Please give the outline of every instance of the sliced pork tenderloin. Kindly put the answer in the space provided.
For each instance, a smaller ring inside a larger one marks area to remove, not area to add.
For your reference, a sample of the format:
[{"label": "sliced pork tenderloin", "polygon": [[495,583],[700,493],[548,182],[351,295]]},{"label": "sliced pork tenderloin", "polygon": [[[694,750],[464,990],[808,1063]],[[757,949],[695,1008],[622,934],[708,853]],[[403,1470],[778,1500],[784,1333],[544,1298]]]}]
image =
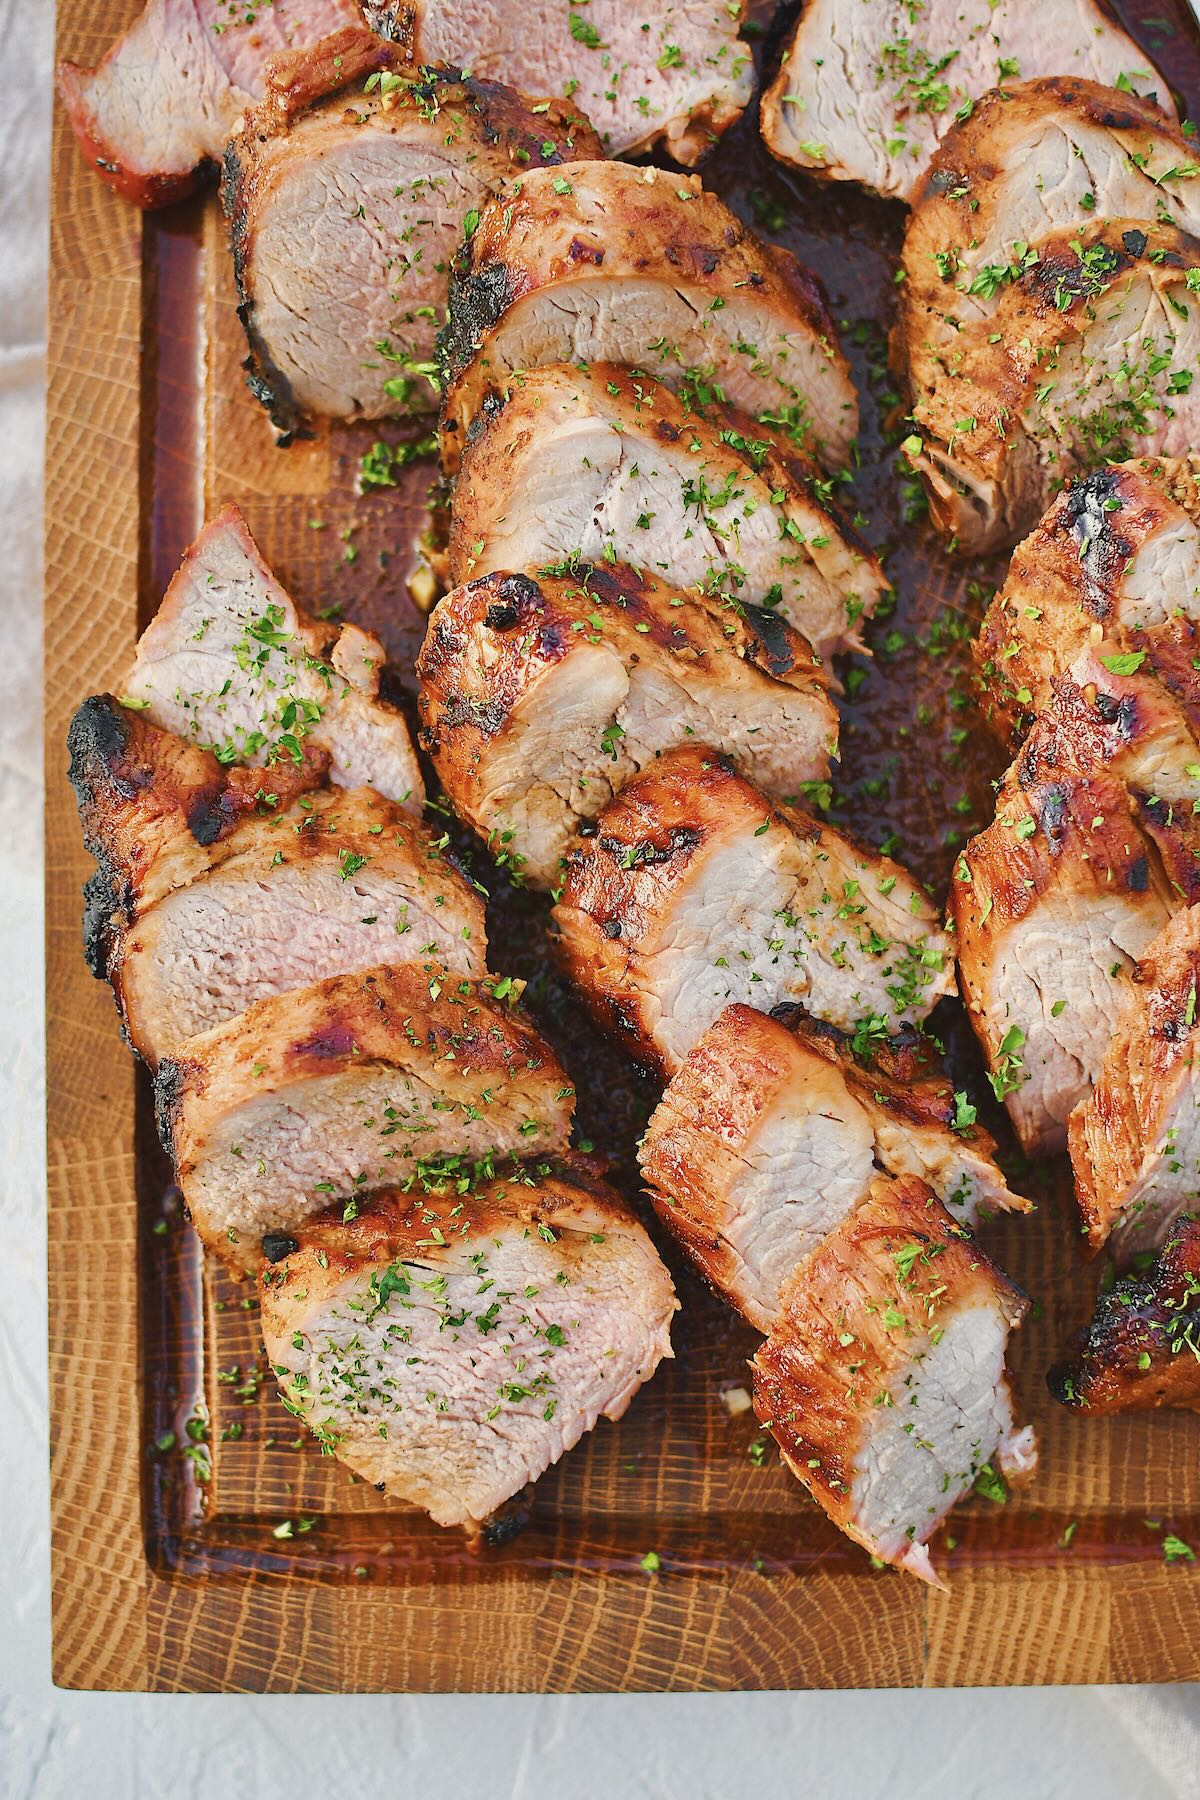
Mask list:
[{"label": "sliced pork tenderloin", "polygon": [[1069,1144],[1079,1205],[1088,1243],[1094,1251],[1107,1244],[1121,1267],[1145,1251],[1157,1249],[1182,1213],[1200,1206],[1200,1023],[1196,996],[1200,979],[1200,909],[1192,905],[1173,918],[1140,959],[1093,1088],[1074,1110],[1069,1121]]},{"label": "sliced pork tenderloin", "polygon": [[403,714],[379,697],[384,652],[378,638],[354,625],[325,624],[303,614],[267,568],[238,509],[230,504],[206,524],[171,581],[159,610],[139,641],[123,697],[144,709],[151,722],[215,752],[220,760],[276,768],[314,749],[328,753],[328,778],[342,787],[370,786],[418,814],[425,798],[419,768]]},{"label": "sliced pork tenderloin", "polygon": [[1123,992],[1148,946],[1180,904],[1124,785],[1104,772],[1089,778],[1031,776],[1024,785],[1019,760],[1001,786],[995,822],[966,845],[951,883],[951,900],[963,997],[989,1066],[993,1088],[1004,1101],[1025,1151],[1047,1153],[1065,1146],[1067,1117],[1098,1076]]},{"label": "sliced pork tenderloin", "polygon": [[489,388],[507,389],[529,370],[557,363],[618,363],[644,369],[673,389],[716,394],[744,412],[786,425],[793,440],[834,470],[845,466],[858,426],[858,398],[823,291],[815,277],[788,252],[760,241],[699,179],[623,163],[583,162],[558,170],[532,170],[513,191],[488,202],[451,280],[449,323],[439,342],[447,366],[441,427],[443,460],[450,469]]},{"label": "sliced pork tenderloin", "polygon": [[1145,651],[1172,620],[1200,621],[1200,456],[1145,460],[1103,468],[1071,483],[1013,555],[1005,583],[987,610],[974,650],[987,714],[996,727],[1011,736],[1021,735],[1050,701],[1052,678],[1066,670],[1088,641],[1101,635],[1123,655]]},{"label": "sliced pork tenderloin", "polygon": [[88,163],[123,197],[142,207],[158,207],[183,197],[219,165],[222,151],[242,112],[262,95],[266,59],[281,52],[300,50],[344,29],[362,26],[362,14],[354,0],[272,0],[266,5],[232,5],[229,0],[148,0],[140,14],[93,70],[60,61],[57,81],[69,121]]},{"label": "sliced pork tenderloin", "polygon": [[589,0],[586,13],[572,9],[567,0],[537,0],[523,6],[502,0],[463,5],[461,0],[365,0],[364,12],[376,30],[398,37],[414,63],[451,64],[491,81],[503,81],[529,94],[569,94],[598,129],[605,151],[612,156],[639,154],[660,146],[680,164],[694,165],[739,117],[754,91],[753,59],[748,45],[738,35],[745,8],[739,0],[670,0],[650,10],[631,8],[625,0]]},{"label": "sliced pork tenderloin", "polygon": [[604,1416],[615,1421],[670,1351],[669,1331],[677,1305],[671,1281],[646,1231],[612,1189],[571,1166],[495,1181],[466,1194],[378,1195],[351,1224],[332,1217],[309,1224],[297,1240],[269,1245],[275,1260],[260,1269],[261,1317],[267,1354],[288,1407],[348,1467],[392,1496],[423,1507],[439,1525],[476,1527],[554,1463]]},{"label": "sliced pork tenderloin", "polygon": [[451,592],[435,608],[418,665],[422,737],[456,810],[533,885],[553,886],[579,823],[594,818],[623,782],[672,746],[693,740],[728,752],[769,794],[793,797],[826,778],[837,747],[838,721],[825,678],[806,642],[777,616],[751,608],[738,612],[700,601],[619,563],[616,567],[581,565],[574,577],[489,574]]},{"label": "sliced pork tenderloin", "polygon": [[1093,1415],[1161,1407],[1200,1408],[1200,1219],[1182,1214],[1172,1226],[1153,1266],[1142,1275],[1125,1275],[1101,1293],[1093,1319],[1072,1347],[1072,1353],[1047,1372],[1050,1392],[1061,1404]]},{"label": "sliced pork tenderloin", "polygon": [[626,563],[715,597],[773,608],[807,637],[820,658],[860,646],[860,621],[872,613],[888,585],[875,555],[778,446],[746,417],[718,408],[714,417],[701,417],[667,387],[636,371],[599,363],[585,370],[556,366],[529,372],[508,393],[487,398],[468,438],[454,487],[449,550],[451,579],[457,583],[498,570],[532,569],[577,560]]},{"label": "sliced pork tenderloin", "polygon": [[947,347],[908,365],[916,438],[906,447],[925,480],[934,521],[968,551],[1005,547],[1032,529],[1055,492],[1076,473],[1101,461],[1152,455],[1182,457],[1200,437],[1200,388],[1192,392],[1193,373],[1200,358],[1200,241],[1167,225],[1117,219],[1041,238],[1035,260],[1009,282],[988,319],[963,328]]},{"label": "sliced pork tenderloin", "polygon": [[977,102],[968,118],[948,132],[917,193],[905,236],[897,336],[918,392],[933,384],[926,369],[953,358],[953,346],[977,324],[990,329],[1011,285],[1042,261],[1044,243],[1090,229],[1098,222],[1121,219],[1170,225],[1200,237],[1200,182],[1193,148],[1174,122],[1145,101],[1086,80],[1057,76],[994,90]]},{"label": "sliced pork tenderloin", "polygon": [[502,1173],[506,1161],[566,1149],[575,1098],[569,1079],[535,1029],[497,990],[515,998],[510,984],[458,976],[426,961],[336,977],[259,1002],[241,1016],[187,1042],[158,1068],[154,1089],[159,1129],[191,1217],[205,1243],[237,1268],[254,1269],[266,1234],[291,1233],[319,1211],[382,1187],[453,1185],[480,1167]]},{"label": "sliced pork tenderloin", "polygon": [[954,1221],[923,1181],[877,1179],[869,1198],[835,1227],[817,1250],[800,1263],[783,1289],[779,1321],[754,1358],[753,1406],[775,1438],[789,1467],[840,1529],[879,1559],[940,1588],[927,1547],[933,1532],[983,1475],[1018,1484],[1033,1475],[1037,1452],[1032,1427],[1017,1427],[1005,1366],[1008,1335],[1024,1316],[1029,1303],[981,1253],[966,1227]]},{"label": "sliced pork tenderloin", "polygon": [[[267,772],[227,767],[102,695],[86,702],[72,723],[68,743],[87,847],[99,865],[86,890],[85,944],[92,972],[111,981],[131,1043],[152,1065],[181,1041],[241,1012],[257,999],[334,974],[429,956],[467,974],[482,973],[487,960],[483,900],[430,831],[370,789],[288,792]],[[310,771],[287,762],[278,771],[288,780]]]},{"label": "sliced pork tenderloin", "polygon": [[1120,79],[1151,95],[1174,118],[1168,81],[1149,66],[1145,54],[1094,0],[1051,0],[1032,20],[1024,0],[961,0],[914,7],[910,0],[874,0],[870,6],[846,7],[837,0],[809,0],[784,50],[779,73],[763,95],[760,124],[766,145],[780,160],[831,180],[852,180],[884,195],[912,201],[920,195],[923,174],[939,142],[997,82],[1017,77],[1077,76],[1111,87]]},{"label": "sliced pork tenderloin", "polygon": [[602,154],[596,136],[571,106],[554,100],[537,112],[510,89],[445,70],[407,68],[377,39],[364,35],[338,57],[331,92],[313,102],[319,79],[304,62],[273,70],[266,95],[226,150],[223,189],[243,315],[256,372],[253,384],[280,430],[291,432],[303,415],[375,419],[437,410],[433,342],[445,314],[451,256],[490,192],[530,167]]},{"label": "sliced pork tenderloin", "polygon": [[125,707],[111,694],[89,696],[73,716],[68,730],[69,778],[75,792],[86,849],[99,865],[85,887],[84,954],[97,977],[107,978],[115,937],[142,910],[204,871],[223,853],[225,841],[249,819],[273,816],[322,783],[329,757],[305,744],[299,762],[288,759],[270,771],[220,764],[214,756],[151,724],[140,707]]},{"label": "sliced pork tenderloin", "polygon": [[761,1331],[770,1333],[780,1318],[780,1293],[797,1264],[866,1199],[878,1170],[923,1176],[955,1216],[973,1223],[979,1214],[1029,1206],[1010,1192],[994,1160],[994,1145],[944,1079],[928,1073],[907,1046],[879,1045],[869,1064],[855,1059],[844,1035],[786,1007],[771,1016],[734,1004],[704,1033],[666,1089],[644,1136],[639,1161],[656,1210],[711,1283]]},{"label": "sliced pork tenderloin", "polygon": [[953,981],[953,958],[932,904],[904,869],[795,808],[776,804],[738,773],[729,759],[702,747],[671,750],[623,787],[568,858],[564,889],[553,916],[565,965],[600,1023],[646,1065],[672,1076],[700,1037],[732,1001],[769,1009],[783,1001],[801,1001],[813,1014],[848,1030],[866,1021],[877,1034],[924,1017]]}]

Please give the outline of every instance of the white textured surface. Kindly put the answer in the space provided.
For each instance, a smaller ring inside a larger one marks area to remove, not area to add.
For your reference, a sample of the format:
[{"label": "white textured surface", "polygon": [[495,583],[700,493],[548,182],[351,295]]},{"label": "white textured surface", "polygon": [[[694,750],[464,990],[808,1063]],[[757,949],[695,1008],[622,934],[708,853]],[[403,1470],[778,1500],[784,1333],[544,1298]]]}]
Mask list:
[{"label": "white textured surface", "polygon": [[741,1793],[762,1800],[835,1792],[847,1800],[1000,1800],[1151,1800],[1200,1796],[1200,1705],[1193,1689],[536,1699],[452,1698],[156,1698],[59,1693],[49,1685],[41,1026],[40,774],[37,670],[45,180],[52,8],[48,0],[0,0],[0,39],[11,57],[0,109],[0,506],[3,518],[5,655],[0,662],[0,927],[4,951],[0,1009],[0,1224],[6,1257],[0,1292],[0,1544],[0,1793],[8,1800],[137,1800],[154,1796],[301,1800],[321,1796],[444,1794],[455,1800],[600,1800],[710,1800]]}]

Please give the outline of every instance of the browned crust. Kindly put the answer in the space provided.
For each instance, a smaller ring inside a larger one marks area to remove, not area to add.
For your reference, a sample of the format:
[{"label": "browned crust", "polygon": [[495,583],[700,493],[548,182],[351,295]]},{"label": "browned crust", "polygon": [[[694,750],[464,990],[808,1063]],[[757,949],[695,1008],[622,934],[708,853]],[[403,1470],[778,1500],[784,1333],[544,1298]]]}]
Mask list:
[{"label": "browned crust", "polygon": [[988,608],[973,650],[987,717],[1004,736],[1022,736],[1047,701],[1051,677],[1066,668],[1096,627],[1123,649],[1140,648],[1144,635],[1122,618],[1122,588],[1126,568],[1146,540],[1180,517],[1200,522],[1200,458],[1146,459],[1096,470],[1072,483],[1014,552],[1005,583]]},{"label": "browned crust", "polygon": [[212,1121],[246,1099],[316,1077],[333,1077],[373,1065],[409,1067],[419,1063],[451,1090],[479,1077],[518,1078],[528,1072],[560,1092],[569,1117],[573,1102],[573,1085],[528,1017],[495,996],[496,978],[472,979],[423,963],[398,965],[328,979],[311,987],[261,1000],[234,1019],[189,1041],[186,1051],[161,1063],[155,1085],[159,1131],[185,1182],[190,1160]]},{"label": "browned crust", "polygon": [[407,1193],[384,1189],[365,1198],[355,1219],[346,1222],[339,1207],[309,1220],[291,1237],[271,1246],[282,1253],[260,1265],[259,1278],[264,1307],[273,1309],[294,1291],[331,1288],[367,1267],[405,1260],[436,1264],[460,1253],[465,1242],[521,1226],[558,1232],[641,1231],[636,1215],[617,1192],[597,1174],[594,1161],[569,1152],[512,1172],[462,1195],[452,1192]]},{"label": "browned crust", "polygon": [[[784,1290],[782,1320],[754,1357],[753,1400],[758,1417],[772,1432],[788,1466],[833,1520],[853,1533],[851,1493],[855,1459],[880,1395],[907,1360],[910,1336],[922,1337],[974,1292],[986,1292],[1001,1308],[1011,1327],[1020,1323],[1030,1303],[984,1255],[966,1228],[956,1223],[924,1183],[913,1178],[875,1181],[870,1198],[841,1224],[812,1255],[801,1262]],[[887,1322],[902,1314],[902,1327]]]},{"label": "browned crust", "polygon": [[1101,1248],[1121,1215],[1124,1195],[1140,1173],[1146,1153],[1157,1141],[1165,1111],[1196,1064],[1197,1044],[1200,1040],[1197,994],[1200,989],[1200,910],[1193,906],[1177,914],[1155,939],[1139,963],[1098,1080],[1089,1096],[1075,1108],[1068,1123],[1068,1142],[1087,1244],[1093,1254]]},{"label": "browned crust", "polygon": [[699,178],[663,175],[649,184],[644,170],[615,161],[603,167],[613,204],[601,216],[574,192],[563,195],[534,171],[517,192],[493,198],[481,212],[479,227],[460,253],[451,282],[449,321],[438,342],[446,372],[441,430],[442,454],[447,473],[456,471],[462,442],[488,386],[486,339],[508,310],[530,294],[562,286],[602,268],[611,278],[647,277],[687,286],[714,301],[744,287],[789,313],[826,343],[830,358],[848,385],[853,380],[825,294],[817,277],[784,248],[762,242],[717,196],[704,192]]},{"label": "browned crust", "polygon": [[1078,1334],[1068,1356],[1051,1368],[1046,1378],[1052,1396],[1065,1406],[1094,1415],[1162,1407],[1195,1409],[1200,1406],[1200,1219],[1185,1214],[1176,1222],[1156,1264],[1145,1276],[1125,1276],[1101,1296],[1090,1324]]}]

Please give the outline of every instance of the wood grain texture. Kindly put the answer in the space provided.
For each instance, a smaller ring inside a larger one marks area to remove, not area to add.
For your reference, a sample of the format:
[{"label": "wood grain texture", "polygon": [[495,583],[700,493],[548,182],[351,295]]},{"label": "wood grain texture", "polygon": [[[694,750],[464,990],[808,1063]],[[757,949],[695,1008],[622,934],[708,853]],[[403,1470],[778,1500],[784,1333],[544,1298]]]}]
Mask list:
[{"label": "wood grain texture", "polygon": [[[143,623],[205,510],[237,499],[279,574],[309,609],[337,606],[383,633],[403,687],[422,626],[403,583],[430,468],[413,469],[396,495],[358,496],[353,479],[360,451],[381,431],[337,428],[280,452],[247,392],[221,221],[212,199],[148,220],[114,198],[82,165],[60,112],[55,119],[47,505],[47,947],[54,1674],[66,1686],[186,1691],[665,1690],[1186,1679],[1200,1674],[1194,1629],[1200,1570],[1162,1560],[1165,1529],[1200,1545],[1196,1418],[1160,1416],[1088,1422],[1051,1405],[1040,1374],[1087,1300],[1060,1168],[1030,1170],[1041,1211],[999,1227],[989,1245],[1038,1303],[1018,1346],[1018,1377],[1044,1449],[1037,1485],[1003,1509],[976,1503],[956,1513],[939,1553],[953,1585],[948,1598],[868,1567],[757,1442],[752,1418],[730,1418],[721,1393],[744,1382],[754,1340],[668,1251],[684,1303],[674,1364],[659,1373],[619,1426],[604,1424],[539,1485],[531,1527],[502,1551],[478,1555],[300,1443],[263,1364],[252,1296],[203,1264],[153,1140],[145,1085],[121,1046],[108,991],[90,979],[79,951],[79,890],[89,870],[64,774],[66,721],[82,696],[117,681]],[[856,826],[878,841],[894,826],[922,877],[943,888],[955,837],[988,809],[995,750],[956,738],[966,634],[993,570],[952,564],[925,531],[901,532],[892,466],[877,429],[888,402],[876,378],[860,490],[873,524],[891,539],[900,606],[861,696],[849,706],[841,782]],[[900,215],[852,196],[824,194],[771,168],[746,127],[711,176],[747,216],[761,192],[787,201],[785,241],[825,272],[838,306],[864,323],[853,350],[864,390],[878,365]],[[498,896],[506,965],[529,979],[538,1014],[580,1080],[583,1129],[628,1154],[654,1091],[596,1045],[546,961],[540,901]],[[137,0],[59,0],[60,53],[91,63],[137,9]],[[1200,62],[1192,34],[1171,58],[1200,100]],[[979,1079],[959,1029],[951,1050]],[[646,1550],[661,1556],[661,1574],[642,1573]]]}]

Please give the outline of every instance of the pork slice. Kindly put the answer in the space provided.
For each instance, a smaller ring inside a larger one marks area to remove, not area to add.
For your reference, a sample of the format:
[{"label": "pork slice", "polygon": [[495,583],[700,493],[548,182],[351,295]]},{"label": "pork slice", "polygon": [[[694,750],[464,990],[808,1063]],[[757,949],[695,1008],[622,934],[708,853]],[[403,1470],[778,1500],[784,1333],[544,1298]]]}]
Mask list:
[{"label": "pork slice", "polygon": [[1137,961],[1179,903],[1122,783],[1102,772],[1090,778],[1033,779],[1023,787],[1017,764],[1001,786],[995,822],[969,842],[956,868],[950,892],[963,999],[989,1065],[994,1091],[1003,1099],[1024,1149],[1031,1153],[1059,1150],[1065,1143],[1067,1118],[1099,1073],[1123,990],[1133,977]]},{"label": "pork slice", "polygon": [[786,424],[793,439],[834,469],[845,466],[858,425],[858,398],[824,293],[815,277],[789,253],[759,240],[699,179],[621,163],[579,162],[560,171],[532,170],[518,190],[490,200],[451,280],[449,323],[439,343],[447,368],[441,427],[443,458],[450,468],[489,387],[505,388],[527,370],[558,363],[617,363],[644,369],[673,389],[699,393],[711,390],[746,413]]},{"label": "pork slice", "polygon": [[1005,1185],[986,1133],[964,1119],[957,1134],[946,1121],[956,1113],[949,1084],[932,1077],[899,1075],[885,1054],[865,1068],[851,1055],[842,1035],[784,1007],[777,1018],[734,1004],[702,1035],[670,1083],[650,1121],[640,1152],[642,1172],[659,1216],[684,1245],[710,1282],[760,1330],[769,1333],[780,1320],[780,1293],[796,1265],[866,1199],[879,1165],[897,1173],[922,1172],[956,1214],[973,1221],[979,1206],[1027,1208]]},{"label": "pork slice", "polygon": [[922,177],[940,141],[954,134],[956,122],[972,118],[976,100],[995,105],[991,90],[1013,79],[1072,76],[1112,87],[1119,77],[1147,92],[1174,118],[1168,82],[1148,62],[1144,52],[1093,0],[1051,0],[1032,20],[1024,0],[938,0],[915,9],[907,0],[874,0],[870,6],[844,6],[836,0],[813,0],[804,9],[784,51],[779,73],[762,97],[761,126],[766,146],[781,160],[831,180],[853,180],[881,194],[913,202],[922,193]]},{"label": "pork slice", "polygon": [[584,370],[555,366],[526,373],[505,396],[491,396],[473,427],[454,486],[449,555],[451,579],[572,562],[623,562],[712,596],[773,608],[808,639],[820,658],[860,646],[860,620],[871,615],[887,587],[874,553],[748,419],[724,413],[711,421],[690,410],[667,386],[611,363]]},{"label": "pork slice", "polygon": [[1054,502],[1031,534],[1015,549],[1004,584],[987,610],[974,650],[989,718],[1005,734],[1019,737],[1049,702],[1052,678],[1064,671],[1088,641],[1100,633],[1126,655],[1146,649],[1145,636],[1174,618],[1200,620],[1200,458],[1189,456],[1177,459],[1146,459],[1099,469],[1073,482]]},{"label": "pork slice", "polygon": [[449,1193],[378,1195],[350,1225],[331,1219],[310,1224],[285,1258],[260,1269],[263,1336],[286,1405],[333,1455],[390,1495],[424,1508],[438,1524],[476,1527],[571,1448],[603,1416],[616,1421],[670,1351],[669,1330],[677,1304],[669,1276],[640,1222],[609,1187],[570,1167],[493,1182],[460,1199]]},{"label": "pork slice", "polygon": [[1136,1255],[1159,1248],[1181,1214],[1200,1205],[1200,1093],[1197,1089],[1197,981],[1200,976],[1200,911],[1194,906],[1182,910],[1149,945],[1136,970],[1135,982],[1127,992],[1093,1089],[1074,1110],[1069,1121],[1069,1142],[1079,1204],[1088,1243],[1093,1251],[1108,1243],[1119,1265],[1127,1266]]},{"label": "pork slice", "polygon": [[436,1187],[504,1168],[507,1159],[545,1155],[568,1146],[575,1091],[550,1050],[527,1020],[496,996],[495,979],[473,980],[425,962],[341,975],[258,1002],[240,1017],[187,1041],[157,1069],[155,1092],[159,1129],[192,1219],[205,1242],[236,1267],[256,1267],[264,1234],[293,1232],[317,1212],[382,1187]]},{"label": "pork slice", "polygon": [[700,601],[626,566],[581,565],[573,578],[494,573],[458,588],[438,603],[418,663],[423,741],[458,812],[533,885],[553,886],[577,826],[597,814],[623,782],[679,742],[701,742],[727,752],[772,795],[797,795],[826,778],[837,746],[838,721],[824,676],[806,642],[777,616]]},{"label": "pork slice", "polygon": [[1099,221],[1123,219],[1172,225],[1200,237],[1200,183],[1194,150],[1173,121],[1145,101],[1086,80],[1057,76],[991,92],[976,104],[969,118],[949,131],[916,194],[905,237],[898,331],[910,355],[949,353],[964,327],[992,320],[1012,282],[1041,259],[1045,241],[1089,230]]},{"label": "pork slice", "polygon": [[641,153],[661,145],[679,164],[695,165],[738,118],[754,92],[754,69],[749,45],[737,36],[744,12],[741,0],[669,0],[649,12],[633,10],[622,0],[588,0],[587,12],[573,10],[565,0],[535,0],[521,7],[503,0],[366,0],[365,13],[377,30],[393,33],[409,44],[414,62],[452,64],[491,80],[507,82],[525,92],[572,96],[598,129],[605,151],[615,157]]},{"label": "pork slice", "polygon": [[384,651],[378,639],[354,625],[326,625],[303,614],[268,570],[237,507],[227,505],[206,525],[174,575],[159,610],[140,639],[125,695],[156,724],[215,753],[221,762],[277,767],[300,759],[308,748],[327,752],[329,779],[343,787],[368,786],[419,814],[425,798],[419,768],[403,714],[379,697]]},{"label": "pork slice", "polygon": [[953,981],[953,960],[933,907],[907,872],[798,810],[773,803],[724,757],[708,749],[688,747],[665,752],[652,767],[627,783],[568,858],[564,889],[553,915],[565,964],[601,1024],[651,1067],[673,1075],[706,1028],[734,1001],[768,1009],[783,1001],[802,1001],[809,1011],[848,1030],[860,1025],[885,1032],[901,1020],[923,1018]]},{"label": "pork slice", "polygon": [[1017,1426],[1005,1366],[1008,1335],[1024,1316],[1029,1303],[984,1256],[965,1227],[953,1221],[924,1182],[907,1178],[876,1181],[868,1200],[842,1221],[794,1271],[781,1296],[781,1317],[754,1359],[754,1406],[772,1432],[787,1464],[838,1527],[881,1561],[907,1570],[933,1586],[942,1586],[926,1545],[947,1514],[984,1477],[1018,1483],[1033,1475],[1037,1453],[1033,1429]]},{"label": "pork slice", "polygon": [[285,70],[226,150],[223,191],[245,324],[256,369],[253,384],[280,430],[291,432],[305,414],[373,419],[437,410],[433,341],[445,314],[451,256],[490,192],[529,167],[602,153],[591,129],[566,102],[548,102],[537,112],[510,89],[445,70],[406,68],[376,40],[368,38],[366,55],[345,58],[337,90],[310,103],[314,84],[302,67]]},{"label": "pork slice", "polygon": [[114,935],[108,970],[130,1040],[151,1065],[193,1036],[234,1018],[256,1002],[332,975],[425,959],[471,975],[483,973],[487,945],[482,899],[430,832],[368,789],[322,794],[289,810],[249,821],[212,853],[205,872],[131,908],[126,925]]},{"label": "pork slice", "polygon": [[1192,376],[1200,350],[1200,242],[1170,226],[1117,219],[1084,231],[1051,235],[1039,244],[1039,259],[1007,287],[990,319],[962,328],[946,352],[919,347],[908,363],[919,450],[912,455],[926,481],[934,520],[967,550],[1005,547],[1032,528],[1056,490],[1077,473],[1104,460],[1187,455],[1200,429],[1200,389],[1192,394]]},{"label": "pork slice", "polygon": [[220,764],[214,756],[152,725],[139,705],[125,706],[111,694],[91,695],[74,714],[68,730],[69,778],[75,791],[85,845],[98,867],[85,886],[84,948],[89,967],[99,979],[107,978],[114,944],[121,931],[144,907],[208,869],[228,838],[251,816],[269,817],[321,783],[329,758],[306,743],[298,762],[291,759],[269,772]]},{"label": "pork slice", "polygon": [[1092,1321],[1073,1344],[1069,1354],[1047,1373],[1051,1394],[1064,1405],[1093,1415],[1161,1407],[1200,1408],[1200,1219],[1182,1214],[1171,1228],[1153,1266],[1143,1274],[1122,1276],[1100,1295]]},{"label": "pork slice", "polygon": [[354,0],[271,0],[265,5],[230,6],[229,0],[148,0],[140,15],[92,70],[64,61],[58,67],[58,86],[75,136],[88,162],[121,196],[143,207],[159,207],[187,195],[218,163],[225,143],[243,110],[263,93],[265,60],[274,54],[308,47],[349,27],[362,27],[362,15]]}]

